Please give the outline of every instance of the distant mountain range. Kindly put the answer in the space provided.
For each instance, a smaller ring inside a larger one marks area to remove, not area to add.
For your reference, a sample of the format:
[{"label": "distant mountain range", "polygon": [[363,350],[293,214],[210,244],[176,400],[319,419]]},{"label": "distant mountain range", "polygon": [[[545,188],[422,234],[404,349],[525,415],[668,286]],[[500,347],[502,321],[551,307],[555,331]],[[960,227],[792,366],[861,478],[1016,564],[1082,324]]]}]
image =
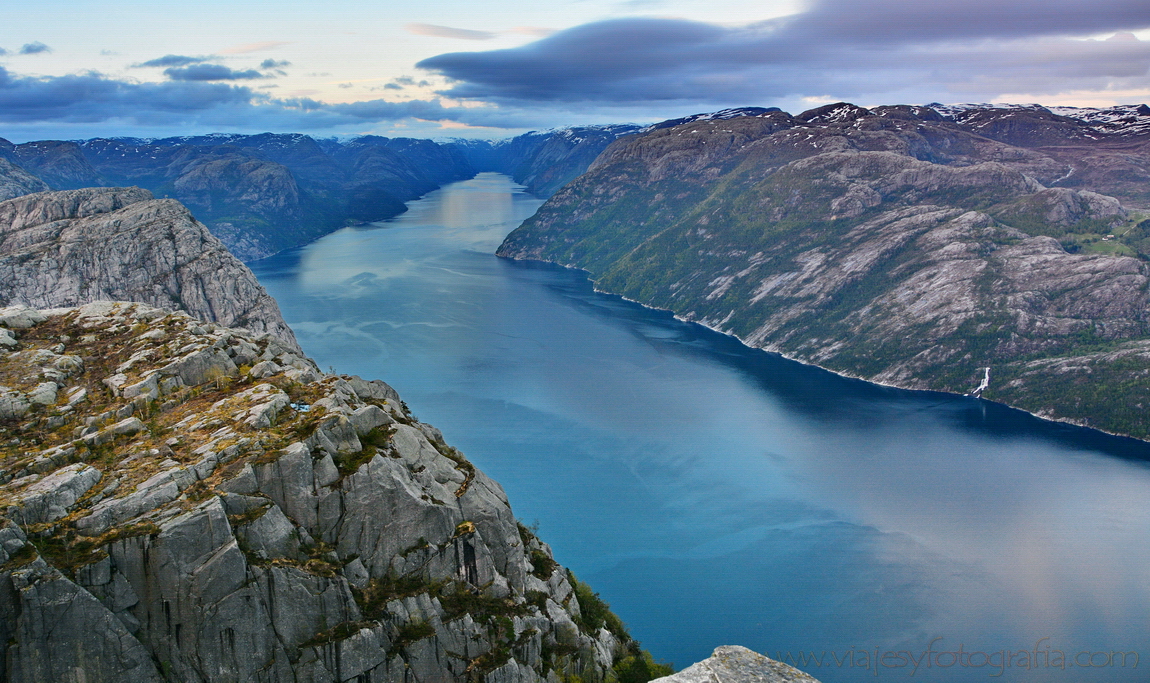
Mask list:
[{"label": "distant mountain range", "polygon": [[486,171],[506,172],[539,196],[548,195],[584,171],[600,152],[620,135],[637,130],[636,126],[602,126],[529,133],[509,140],[436,142],[428,140],[364,136],[345,141],[290,134],[184,136],[160,139],[102,138],[78,141],[36,141],[15,145],[0,138],[0,200],[47,189],[61,190],[100,186],[140,186],[159,196],[180,199],[240,259],[253,260],[305,243],[347,224],[386,219],[405,211],[404,203],[446,184]]},{"label": "distant mountain range", "polygon": [[668,121],[614,141],[580,177],[559,191],[501,245],[500,256],[551,261],[589,271],[597,286],[737,336],[748,344],[865,379],[903,387],[980,394],[1039,414],[1141,438],[1150,437],[1150,298],[1150,108],[1143,104],[1102,109],[1004,105],[857,106],[840,102],[793,116],[775,109],[738,109]]}]

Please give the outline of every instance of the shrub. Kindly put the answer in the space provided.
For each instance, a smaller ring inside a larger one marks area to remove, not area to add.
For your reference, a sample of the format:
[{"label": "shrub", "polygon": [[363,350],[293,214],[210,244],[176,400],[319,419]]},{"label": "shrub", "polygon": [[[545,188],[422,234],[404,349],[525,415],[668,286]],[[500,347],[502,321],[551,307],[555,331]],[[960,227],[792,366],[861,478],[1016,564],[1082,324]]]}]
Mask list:
[{"label": "shrub", "polygon": [[576,623],[584,633],[595,634],[601,628],[605,627],[621,641],[627,642],[632,640],[624,624],[619,617],[612,612],[608,604],[586,584],[578,580],[569,569],[568,576],[573,586],[580,609],[580,616]]},{"label": "shrub", "polygon": [[612,671],[617,683],[647,683],[653,679],[674,674],[674,668],[671,664],[655,662],[651,654],[644,650],[639,650],[637,642],[628,655],[614,664]]}]

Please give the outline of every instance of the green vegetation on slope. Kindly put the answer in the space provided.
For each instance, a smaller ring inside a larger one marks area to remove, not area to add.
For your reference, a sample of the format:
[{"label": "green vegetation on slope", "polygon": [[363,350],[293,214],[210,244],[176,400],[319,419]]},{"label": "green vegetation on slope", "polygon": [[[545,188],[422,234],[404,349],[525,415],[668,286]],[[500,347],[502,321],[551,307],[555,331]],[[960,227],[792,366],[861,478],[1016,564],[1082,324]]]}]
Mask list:
[{"label": "green vegetation on slope", "polygon": [[[1095,354],[1150,335],[1144,262],[1150,258],[1150,222],[1110,197],[1076,189],[1046,189],[1031,176],[1059,166],[943,125],[884,120],[874,115],[859,125],[800,126],[770,133],[718,156],[709,152],[708,135],[721,147],[734,130],[752,125],[741,121],[694,123],[619,142],[601,157],[598,168],[568,185],[506,239],[500,255],[549,260],[588,270],[598,287],[737,335],[754,346],[775,350],[844,373],[908,387],[966,393],[979,384],[985,366],[995,369],[986,396],[1046,415],[1136,436],[1150,436],[1146,419],[1118,403],[1140,396],[1140,385],[1127,377],[1150,361],[1141,349],[1123,354],[1130,368],[1101,355],[1086,374],[1108,380],[1102,387],[1085,377],[1020,364]],[[932,149],[904,152],[929,140]]]}]

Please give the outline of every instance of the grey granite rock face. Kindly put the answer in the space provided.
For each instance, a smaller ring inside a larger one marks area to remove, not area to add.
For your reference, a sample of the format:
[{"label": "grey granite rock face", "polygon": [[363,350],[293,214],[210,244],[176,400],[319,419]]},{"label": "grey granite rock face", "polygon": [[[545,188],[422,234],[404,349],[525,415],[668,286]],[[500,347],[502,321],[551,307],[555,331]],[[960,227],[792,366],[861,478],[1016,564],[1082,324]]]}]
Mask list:
[{"label": "grey granite rock face", "polygon": [[[270,335],[224,328],[141,304],[99,304],[22,315],[17,350],[0,352],[0,369],[13,395],[28,396],[67,357],[88,359],[59,379],[59,399],[52,405],[28,402],[19,418],[0,422],[0,613],[0,679],[10,683],[53,681],[328,683],[360,681],[491,683],[554,683],[577,676],[586,683],[607,683],[614,663],[634,647],[624,636],[584,624],[569,573],[557,566],[541,569],[551,550],[516,522],[502,488],[442,441],[441,432],[416,420],[386,383],[325,374]],[[275,369],[246,362],[276,357]]]},{"label": "grey granite rock face", "polygon": [[102,300],[138,301],[171,310],[183,309],[199,319],[276,335],[298,353],[293,333],[283,320],[277,305],[256,280],[253,274],[176,200],[153,198],[150,192],[136,188],[89,188],[58,192],[43,192],[0,201],[0,306],[19,304],[40,308],[71,306]]},{"label": "grey granite rock face", "polygon": [[23,493],[17,498],[18,503],[7,510],[7,515],[15,521],[25,525],[56,520],[65,516],[70,508],[101,479],[102,473],[94,467],[77,463],[58,470],[25,488]]},{"label": "grey granite rock face", "polygon": [[89,592],[72,582],[40,559],[7,574],[0,592],[0,611],[7,622],[0,629],[9,644],[4,661],[7,681],[83,681],[87,683],[160,683],[164,680],[147,650],[119,619]]},{"label": "grey granite rock face", "polygon": [[773,660],[741,646],[721,646],[715,649],[711,657],[670,676],[654,679],[653,683],[817,683],[816,679],[805,673],[786,664]]}]

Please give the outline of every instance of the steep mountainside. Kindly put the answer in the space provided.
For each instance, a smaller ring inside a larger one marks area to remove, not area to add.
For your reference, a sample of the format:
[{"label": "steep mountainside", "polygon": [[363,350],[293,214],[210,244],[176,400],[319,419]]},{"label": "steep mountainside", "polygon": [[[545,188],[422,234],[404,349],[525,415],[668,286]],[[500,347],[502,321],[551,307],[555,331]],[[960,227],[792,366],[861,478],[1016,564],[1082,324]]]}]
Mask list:
[{"label": "steep mountainside", "polygon": [[666,671],[652,663],[598,597],[553,560],[550,549],[514,518],[502,489],[444,441],[439,431],[415,419],[392,388],[380,381],[323,374],[272,336],[225,328],[141,304],[98,302],[77,308],[37,311],[23,307],[0,309],[0,641],[0,678],[11,683],[70,681],[132,683],[431,681],[518,683],[621,680],[640,683]]},{"label": "steep mountainside", "polygon": [[1049,416],[1140,437],[1150,436],[1144,408],[1150,407],[1150,312],[1147,299],[1150,243],[1150,107],[1121,108],[1103,116],[1096,109],[1056,113],[1041,107],[880,107],[870,110],[843,103],[792,116],[780,111],[751,110],[737,116],[704,116],[658,126],[612,144],[581,177],[556,194],[501,245],[502,256],[547,260],[588,270],[599,286],[735,335],[747,343],[855,376],[906,387],[967,393],[978,390],[990,373],[981,395]]},{"label": "steep mountainside", "polygon": [[47,140],[31,142],[13,146],[11,154],[13,160],[35,174],[56,189],[70,189],[107,184],[85,156],[81,148],[76,142]]},{"label": "steep mountainside", "polygon": [[246,267],[175,199],[154,199],[148,191],[137,188],[92,188],[77,190],[31,194],[0,202],[0,305],[22,304],[43,308],[73,306],[101,299],[134,300],[173,310],[181,309],[204,319],[275,335],[291,348],[298,350],[293,333],[283,320],[277,305]]},{"label": "steep mountainside", "polygon": [[27,194],[49,190],[46,183],[19,166],[0,155],[0,201]]},{"label": "steep mountainside", "polygon": [[482,141],[459,141],[455,143],[476,169],[500,172],[511,176],[515,181],[524,185],[530,193],[542,198],[549,197],[566,184],[583,173],[605,148],[619,137],[637,132],[640,127],[632,125],[611,125],[577,127],[529,133],[509,139],[494,142]]}]

